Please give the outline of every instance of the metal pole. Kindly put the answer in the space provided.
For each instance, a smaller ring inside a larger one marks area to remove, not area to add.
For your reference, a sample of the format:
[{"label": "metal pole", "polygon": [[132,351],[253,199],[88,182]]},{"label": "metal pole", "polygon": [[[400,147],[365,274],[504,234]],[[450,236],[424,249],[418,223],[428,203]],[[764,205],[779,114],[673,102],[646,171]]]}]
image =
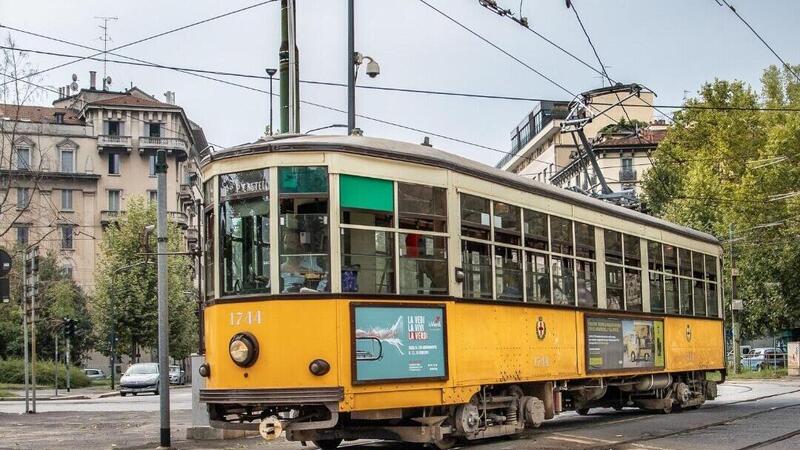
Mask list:
[{"label": "metal pole", "polygon": [[740,364],[740,336],[739,325],[736,319],[737,313],[733,307],[733,303],[736,298],[737,291],[736,286],[736,277],[734,274],[736,267],[733,238],[734,240],[734,230],[732,222],[729,226],[730,259],[731,283],[731,317],[733,340],[733,370],[734,374],[738,374],[740,371],[739,362]]},{"label": "metal pole", "polygon": [[111,391],[115,390],[116,364],[116,323],[115,304],[114,297],[114,295],[110,296],[111,317],[112,315],[111,326],[110,358]]},{"label": "metal pole", "polygon": [[30,412],[29,401],[29,391],[30,387],[29,380],[29,364],[30,360],[29,353],[28,330],[28,313],[27,290],[27,269],[28,253],[26,249],[24,257],[22,276],[22,281],[23,291],[22,295],[23,313],[23,332],[24,354],[24,375],[25,397],[25,413]]},{"label": "metal pole", "polygon": [[58,332],[56,332],[54,336],[55,357],[54,358],[55,363],[54,366],[55,393],[56,398],[58,395],[58,375],[57,377],[59,367],[58,344]]},{"label": "metal pole", "polygon": [[354,0],[348,0],[347,6],[348,8],[348,27],[347,72],[348,106],[348,120],[347,124],[348,128],[348,135],[352,134],[355,127],[355,69],[354,20]]},{"label": "metal pole", "polygon": [[71,385],[70,368],[71,361],[70,354],[70,348],[71,340],[68,332],[66,339],[66,354],[65,358],[66,362],[66,387],[68,393],[71,389]]},{"label": "metal pole", "polygon": [[168,376],[169,368],[169,334],[167,284],[167,205],[167,166],[165,150],[158,150],[156,162],[157,184],[157,247],[158,255],[157,259],[158,271],[157,287],[158,295],[158,339],[159,375],[160,403],[160,446],[164,448],[170,448],[170,429],[169,380]]},{"label": "metal pole", "polygon": [[[35,366],[37,358],[36,357],[36,332],[35,309],[35,295],[32,291],[30,298],[31,308],[31,377],[32,397],[31,412],[36,414],[36,370]],[[32,276],[36,277],[36,272],[33,272]],[[35,277],[32,284],[35,284]]]},{"label": "metal pole", "polygon": [[[270,109],[269,113],[270,121],[269,120],[270,128],[270,135],[274,135],[273,120],[273,77],[272,73],[269,74],[270,82]],[[199,224],[199,219],[198,222]]]},{"label": "metal pole", "polygon": [[281,35],[282,39],[279,51],[280,89],[280,105],[281,133],[285,133],[289,132],[289,49],[288,26],[288,0],[281,0]]},{"label": "metal pole", "polygon": [[299,73],[298,66],[298,53],[296,45],[295,0],[288,0],[288,26],[289,60],[289,108],[290,112],[289,121],[289,133],[299,133],[300,126],[299,121],[299,86],[298,77]]}]

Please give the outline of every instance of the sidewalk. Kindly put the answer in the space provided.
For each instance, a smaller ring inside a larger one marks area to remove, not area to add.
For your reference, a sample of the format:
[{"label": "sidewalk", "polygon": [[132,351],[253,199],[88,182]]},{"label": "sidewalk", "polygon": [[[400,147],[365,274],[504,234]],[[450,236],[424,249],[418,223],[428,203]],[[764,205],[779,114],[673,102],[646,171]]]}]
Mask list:
[{"label": "sidewalk", "polygon": [[[37,387],[36,392],[36,396],[37,400],[67,400],[90,399],[103,398],[120,395],[118,390],[112,390],[107,386],[91,386],[82,388],[72,388],[69,393],[65,388],[58,388],[58,396],[55,395],[55,389],[52,387]],[[23,400],[25,396],[24,389],[14,388],[16,389],[4,389],[9,393],[15,397],[0,397],[0,401],[17,400]],[[192,386],[188,385],[171,385],[169,389],[190,389]]]}]

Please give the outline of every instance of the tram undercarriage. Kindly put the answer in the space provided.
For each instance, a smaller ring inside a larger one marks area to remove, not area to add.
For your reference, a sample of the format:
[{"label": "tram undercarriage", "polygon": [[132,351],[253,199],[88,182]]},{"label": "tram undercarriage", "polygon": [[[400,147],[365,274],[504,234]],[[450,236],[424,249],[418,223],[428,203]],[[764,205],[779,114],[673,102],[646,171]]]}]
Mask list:
[{"label": "tram undercarriage", "polygon": [[333,402],[317,405],[281,405],[265,407],[260,405],[211,405],[210,412],[214,426],[227,428],[258,429],[265,439],[276,439],[285,429],[287,439],[294,441],[312,441],[321,448],[336,448],[343,440],[378,439],[432,444],[439,448],[447,448],[459,441],[467,441],[520,433],[526,429],[537,428],[546,420],[551,419],[563,411],[573,410],[584,416],[592,408],[609,407],[619,410],[625,407],[636,407],[653,412],[668,413],[678,410],[696,408],[717,396],[717,382],[706,379],[706,372],[682,372],[549,382],[507,384],[482,386],[469,403],[419,408],[405,408],[344,412],[339,412],[337,403]]}]

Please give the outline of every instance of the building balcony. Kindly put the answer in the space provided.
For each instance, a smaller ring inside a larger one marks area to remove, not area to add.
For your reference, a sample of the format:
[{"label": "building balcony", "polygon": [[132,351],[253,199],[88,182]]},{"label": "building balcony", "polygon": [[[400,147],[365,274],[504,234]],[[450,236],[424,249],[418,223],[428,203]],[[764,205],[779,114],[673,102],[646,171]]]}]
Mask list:
[{"label": "building balcony", "polygon": [[619,182],[635,182],[637,179],[637,171],[632,169],[623,169],[619,171]]},{"label": "building balcony", "polygon": [[191,227],[187,229],[185,234],[186,238],[188,244],[196,244],[199,240],[199,230],[195,227]]},{"label": "building balcony", "polygon": [[167,217],[168,221],[177,224],[182,230],[186,230],[188,227],[188,217],[186,213],[178,211],[167,211]]},{"label": "building balcony", "polygon": [[101,226],[105,227],[112,223],[116,223],[123,213],[124,215],[124,211],[114,210],[100,210],[100,218]]},{"label": "building balcony", "polygon": [[192,202],[194,199],[192,192],[191,185],[189,184],[181,184],[179,188],[179,196],[182,203]]},{"label": "building balcony", "polygon": [[139,149],[154,149],[177,150],[187,152],[188,146],[185,140],[179,138],[157,137],[143,136],[139,138],[138,145]]},{"label": "building balcony", "polygon": [[130,152],[132,143],[132,138],[129,136],[105,135],[97,135],[98,147],[101,150],[124,150]]}]

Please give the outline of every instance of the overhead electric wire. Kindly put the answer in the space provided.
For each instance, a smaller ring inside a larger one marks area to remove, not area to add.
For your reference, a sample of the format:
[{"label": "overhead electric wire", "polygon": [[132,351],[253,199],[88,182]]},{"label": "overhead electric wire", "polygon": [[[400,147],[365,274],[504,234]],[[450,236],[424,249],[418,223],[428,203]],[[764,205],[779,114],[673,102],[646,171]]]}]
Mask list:
[{"label": "overhead electric wire", "polygon": [[[261,2],[221,14],[162,32],[142,38],[120,46],[115,47],[106,51],[104,50],[90,56],[94,57],[110,53],[117,50],[125,48],[180,31],[216,20],[261,6],[270,3],[276,2],[278,0],[266,0]],[[26,77],[34,76],[79,62],[89,57],[83,57],[73,61],[65,63],[45,69],[26,75]],[[3,28],[22,33],[44,38],[44,36],[35,33],[22,30],[0,23],[0,28]],[[72,44],[63,40],[61,43]],[[47,38],[55,40],[54,38]],[[4,83],[0,86],[6,85]]]},{"label": "overhead electric wire", "polygon": [[[449,91],[388,86],[356,85],[360,89],[393,92],[468,98],[530,102],[550,101],[551,99],[510,95],[489,94],[469,92]],[[698,110],[773,112],[800,112],[800,108],[780,107],[748,107],[726,106],[696,105],[644,104],[628,104],[625,108],[652,108]],[[261,80],[269,80],[268,76],[235,72],[196,68],[131,61],[108,59],[108,63],[195,73],[216,75]],[[0,45],[0,49],[13,50],[30,53],[58,57],[71,58],[82,57],[79,55]],[[338,87],[347,87],[346,83],[302,79],[298,81],[303,84]],[[593,104],[599,106],[612,106],[612,103],[602,102],[594,102]],[[102,61],[99,57],[86,57],[87,60]],[[251,88],[245,84],[237,87]],[[279,77],[273,77],[273,81],[279,81]],[[215,79],[211,79],[215,81],[222,81]]]},{"label": "overhead electric wire", "polygon": [[599,55],[597,50],[582,21],[573,1],[567,1],[568,7],[572,9],[577,20],[597,60],[600,65],[601,75],[605,77],[609,81],[610,85],[614,83],[608,74],[605,68],[606,67]]},{"label": "overhead electric wire", "polygon": [[770,51],[777,58],[778,58],[785,68],[800,82],[800,76],[773,48],[739,13],[734,7],[729,4],[727,0],[720,0],[736,15],[739,20],[747,26],[750,30]]}]

